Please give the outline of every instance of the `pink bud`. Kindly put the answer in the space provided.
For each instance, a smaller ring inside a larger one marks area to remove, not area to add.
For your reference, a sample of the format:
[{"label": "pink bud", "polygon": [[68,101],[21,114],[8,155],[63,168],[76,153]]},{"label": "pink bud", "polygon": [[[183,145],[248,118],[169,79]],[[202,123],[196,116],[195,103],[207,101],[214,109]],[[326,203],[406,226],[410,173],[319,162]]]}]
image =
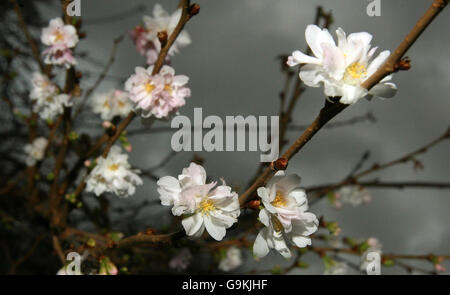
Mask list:
[{"label": "pink bud", "polygon": [[132,146],[133,145],[129,144],[125,146],[125,150],[128,152],[131,152],[132,150]]},{"label": "pink bud", "polygon": [[86,160],[84,163],[85,168],[86,167],[90,167],[91,163],[91,161],[90,160]]},{"label": "pink bud", "polygon": [[103,128],[107,129],[111,127],[112,125],[113,124],[109,121],[104,121],[102,124]]}]

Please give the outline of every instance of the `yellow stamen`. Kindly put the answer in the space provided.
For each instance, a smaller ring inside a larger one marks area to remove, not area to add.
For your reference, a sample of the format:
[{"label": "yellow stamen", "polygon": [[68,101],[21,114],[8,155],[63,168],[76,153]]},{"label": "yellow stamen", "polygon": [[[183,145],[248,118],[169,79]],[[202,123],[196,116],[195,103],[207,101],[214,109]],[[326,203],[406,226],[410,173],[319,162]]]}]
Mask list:
[{"label": "yellow stamen", "polygon": [[63,41],[64,39],[64,35],[58,30],[55,34],[55,41]]},{"label": "yellow stamen", "polygon": [[344,74],[344,82],[353,84],[356,82],[358,82],[367,75],[367,69],[365,65],[358,63],[360,62],[356,62],[347,67],[347,68]]},{"label": "yellow stamen", "polygon": [[201,213],[208,215],[210,211],[214,211],[215,209],[215,207],[213,201],[209,199],[205,199],[201,201],[199,205],[199,210],[200,208]]},{"label": "yellow stamen", "polygon": [[145,90],[147,93],[151,93],[155,88],[155,85],[151,84],[152,83],[147,82],[145,86]]},{"label": "yellow stamen", "polygon": [[123,108],[125,105],[125,103],[121,101],[118,101],[118,104],[119,108]]},{"label": "yellow stamen", "polygon": [[165,84],[164,90],[168,92],[170,94],[172,94],[173,89],[172,88],[170,84]]},{"label": "yellow stamen", "polygon": [[119,167],[119,165],[115,163],[108,166],[109,171],[110,170],[113,171],[117,171]]},{"label": "yellow stamen", "polygon": [[287,201],[284,195],[279,191],[277,191],[276,194],[274,201],[271,202],[272,205],[276,207],[282,207],[286,206],[287,202]]},{"label": "yellow stamen", "polygon": [[110,106],[109,104],[108,101],[105,101],[103,105],[105,107],[103,108],[108,108],[109,110]]}]

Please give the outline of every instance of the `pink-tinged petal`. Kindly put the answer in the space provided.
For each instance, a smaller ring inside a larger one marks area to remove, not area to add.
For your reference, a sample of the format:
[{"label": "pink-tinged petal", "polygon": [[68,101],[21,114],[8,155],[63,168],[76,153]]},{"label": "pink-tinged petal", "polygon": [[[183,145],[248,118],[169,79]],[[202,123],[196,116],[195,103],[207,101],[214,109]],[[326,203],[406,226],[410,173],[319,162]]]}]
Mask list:
[{"label": "pink-tinged petal", "polygon": [[263,228],[258,234],[255,240],[253,247],[253,251],[254,255],[261,258],[266,256],[269,252],[269,248],[267,242],[268,230],[267,228]]},{"label": "pink-tinged petal", "polygon": [[335,45],[335,43],[331,35],[330,34],[327,29],[320,29],[318,26],[314,25],[308,25],[305,31],[305,35],[306,41],[314,54],[317,58],[322,59],[323,53],[322,55],[322,51],[321,44],[324,43]]},{"label": "pink-tinged petal", "polygon": [[159,73],[159,74],[163,76],[166,75],[174,76],[175,72],[175,71],[171,66],[165,65],[161,68],[161,69]]},{"label": "pink-tinged petal", "polygon": [[337,80],[341,80],[344,74],[345,70],[345,59],[344,55],[340,49],[334,45],[326,43],[322,43],[321,45],[323,52],[323,57],[322,64],[324,68],[333,79]]},{"label": "pink-tinged petal", "polygon": [[397,89],[397,85],[391,82],[383,82],[385,83],[380,83],[371,88],[369,92],[370,95],[373,95],[382,98],[391,98],[396,95]]},{"label": "pink-tinged petal", "polygon": [[173,81],[172,82],[174,86],[183,86],[188,83],[189,79],[190,78],[184,75],[178,75],[173,77]]},{"label": "pink-tinged petal", "polygon": [[295,66],[299,64],[305,64],[309,63],[314,64],[320,64],[321,62],[320,60],[314,57],[309,56],[297,50],[292,53],[292,56],[289,56],[287,61],[287,65],[292,66],[290,67]]}]

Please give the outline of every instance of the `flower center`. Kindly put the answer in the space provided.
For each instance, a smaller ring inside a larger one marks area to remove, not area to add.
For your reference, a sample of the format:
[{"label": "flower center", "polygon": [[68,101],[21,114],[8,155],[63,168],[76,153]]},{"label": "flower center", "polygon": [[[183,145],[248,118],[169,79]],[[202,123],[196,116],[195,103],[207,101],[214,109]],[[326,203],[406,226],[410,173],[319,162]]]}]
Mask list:
[{"label": "flower center", "polygon": [[282,207],[286,206],[287,202],[287,200],[283,194],[279,191],[277,191],[276,194],[275,198],[271,203],[273,206],[278,207]]},{"label": "flower center", "polygon": [[201,201],[199,205],[199,210],[200,208],[201,213],[208,215],[210,211],[214,211],[216,209],[212,200],[208,199],[205,199]]},{"label": "flower center", "polygon": [[362,64],[358,62],[356,62],[347,67],[347,68],[344,74],[344,82],[355,85],[359,83],[361,79],[365,77],[367,74],[367,67]]},{"label": "flower center", "polygon": [[110,170],[113,171],[117,171],[119,167],[119,165],[115,163],[108,166],[109,171]]},{"label": "flower center", "polygon": [[155,89],[155,85],[152,84],[148,82],[145,84],[145,91],[148,93],[150,93]]},{"label": "flower center", "polygon": [[110,107],[110,103],[109,105],[108,101],[105,101],[103,105],[103,107],[109,109]]},{"label": "flower center", "polygon": [[125,105],[125,103],[121,101],[118,101],[118,104],[119,108],[123,108]]},{"label": "flower center", "polygon": [[166,91],[170,94],[172,94],[173,89],[172,88],[170,84],[165,84],[164,89]]},{"label": "flower center", "polygon": [[61,32],[61,31],[58,30],[55,34],[55,41],[62,41],[64,40],[64,36]]}]

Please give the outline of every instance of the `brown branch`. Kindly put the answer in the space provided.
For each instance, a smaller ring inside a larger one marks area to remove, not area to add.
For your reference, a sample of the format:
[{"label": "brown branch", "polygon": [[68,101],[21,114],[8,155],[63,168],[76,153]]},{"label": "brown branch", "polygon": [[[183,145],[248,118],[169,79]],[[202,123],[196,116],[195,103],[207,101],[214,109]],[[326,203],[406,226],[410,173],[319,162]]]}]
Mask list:
[{"label": "brown branch", "polygon": [[77,110],[74,114],[74,120],[81,112],[87,100],[98,87],[105,78],[115,60],[115,58],[118,46],[123,40],[124,36],[122,35],[113,40],[113,44],[110,55],[108,61],[100,75],[98,77],[93,86],[86,91],[86,93],[82,99],[79,106]]},{"label": "brown branch", "polygon": [[10,0],[14,7],[14,10],[16,14],[19,21],[20,26],[22,30],[23,31],[32,51],[34,59],[35,59],[39,66],[42,72],[44,72],[44,67],[42,63],[38,47],[37,46],[28,29],[28,27],[24,20],[22,12],[17,0]]},{"label": "brown branch", "polygon": [[[435,17],[442,11],[447,4],[447,1],[439,0],[434,0],[433,3],[411,31],[394,52],[387,60],[385,64],[378,69],[375,73],[364,82],[361,86],[367,89],[370,89],[386,76],[394,72],[394,66],[401,58],[418,38]],[[325,105],[320,112],[318,116],[308,128],[291,146],[281,157],[289,160],[302,149],[302,148],[325,124],[349,106],[339,103],[331,103],[327,101]],[[276,172],[269,166],[263,173],[239,198],[241,206],[251,197],[257,188],[265,184],[265,182],[273,176]]]},{"label": "brown branch", "polygon": [[[191,19],[192,15],[190,12],[190,0],[182,0],[181,4],[182,14],[178,23],[171,35],[169,37],[165,45],[161,50],[155,63],[152,74],[154,75],[158,73],[161,69],[164,64],[165,59],[171,47],[180,33],[183,29],[186,23]],[[117,128],[115,133],[108,142],[102,155],[105,157],[108,155],[109,151],[121,134],[125,129],[132,121],[136,115],[132,110],[127,117],[121,122]]]}]

